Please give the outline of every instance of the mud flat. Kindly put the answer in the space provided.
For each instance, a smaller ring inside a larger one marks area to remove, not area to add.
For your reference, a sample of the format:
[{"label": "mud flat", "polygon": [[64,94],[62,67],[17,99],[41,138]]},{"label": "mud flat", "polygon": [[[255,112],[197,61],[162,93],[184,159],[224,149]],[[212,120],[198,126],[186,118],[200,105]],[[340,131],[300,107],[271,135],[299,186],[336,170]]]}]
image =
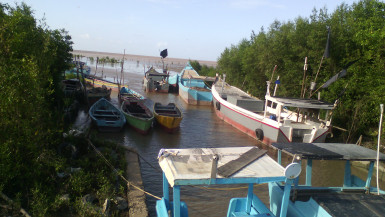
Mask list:
[{"label": "mud flat", "polygon": [[[74,50],[72,53],[75,55],[80,55],[88,57],[107,57],[111,58],[120,59],[123,57],[123,54],[116,53],[100,52],[94,51]],[[160,62],[161,60],[160,55],[159,57],[151,56],[146,56],[129,54],[125,54],[125,59],[127,60],[145,62]],[[176,58],[172,58],[168,57],[164,59],[165,64],[172,65],[179,65],[184,67],[189,60],[188,59]],[[204,65],[216,67],[217,63],[216,61],[196,60],[202,65]]]}]

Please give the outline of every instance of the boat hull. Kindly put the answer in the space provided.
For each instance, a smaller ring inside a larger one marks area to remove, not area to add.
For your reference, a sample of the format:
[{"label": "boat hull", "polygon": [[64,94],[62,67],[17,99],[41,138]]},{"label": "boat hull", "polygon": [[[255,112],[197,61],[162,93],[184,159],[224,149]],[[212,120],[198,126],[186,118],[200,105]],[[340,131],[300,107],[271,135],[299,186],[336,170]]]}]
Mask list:
[{"label": "boat hull", "polygon": [[206,85],[205,80],[207,77],[203,78],[188,64],[182,71],[179,76],[176,77],[178,82],[179,94],[184,101],[189,104],[194,105],[212,105],[212,96],[211,89]]},{"label": "boat hull", "polygon": [[172,133],[178,130],[180,126],[180,124],[183,118],[181,113],[178,107],[175,106],[175,104],[170,104],[167,106],[163,106],[158,103],[155,103],[154,108],[154,116],[156,120],[156,123],[160,126],[166,131],[170,133]]},{"label": "boat hull", "polygon": [[211,105],[212,103],[212,95],[210,91],[200,91],[184,86],[180,83],[179,86],[179,94],[184,101],[188,104],[195,105]]},{"label": "boat hull", "polygon": [[[213,102],[215,110],[216,115],[221,119],[228,123],[237,129],[256,139],[257,139],[268,145],[274,142],[295,142],[290,135],[292,133],[292,129],[278,124],[278,122],[273,120],[269,118],[264,118],[264,116],[246,110],[238,106],[232,104],[220,97],[214,84],[212,88],[213,98]],[[318,129],[311,142],[316,142],[321,143],[325,141],[328,129]]]},{"label": "boat hull", "polygon": [[123,127],[125,125],[126,121],[125,117],[121,111],[109,102],[103,98],[99,100],[93,105],[92,105],[89,111],[89,116],[91,117],[92,121],[97,127],[100,132],[116,132],[120,131]]},{"label": "boat hull", "polygon": [[[142,134],[147,134],[152,125],[154,117],[152,113],[144,104],[143,101],[139,101],[135,102],[124,101],[121,106],[121,110],[125,116],[127,122],[131,127],[137,131]],[[133,111],[130,112],[128,108],[126,107],[130,105],[130,103],[132,103],[140,107],[140,110],[144,110],[146,112],[141,112],[140,114],[132,112]]]},{"label": "boat hull", "polygon": [[169,85],[168,83],[164,83],[155,85],[152,83],[145,77],[143,80],[143,89],[147,92],[151,92],[168,93],[169,91]]},{"label": "boat hull", "polygon": [[130,115],[126,113],[125,114],[125,115],[127,122],[133,129],[142,134],[147,134],[152,125],[153,119],[153,117],[148,119],[137,118],[137,117]]}]

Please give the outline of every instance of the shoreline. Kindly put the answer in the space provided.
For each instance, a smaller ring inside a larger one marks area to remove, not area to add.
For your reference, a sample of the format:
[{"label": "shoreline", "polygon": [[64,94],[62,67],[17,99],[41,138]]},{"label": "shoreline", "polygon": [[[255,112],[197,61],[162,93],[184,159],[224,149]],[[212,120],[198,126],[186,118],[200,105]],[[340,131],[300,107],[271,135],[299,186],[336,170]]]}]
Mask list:
[{"label": "shoreline", "polygon": [[[75,55],[80,55],[88,57],[105,57],[107,56],[111,58],[112,57],[118,59],[119,59],[123,58],[123,54],[106,52],[95,51],[77,50],[73,50],[71,53]],[[125,54],[125,59],[137,61],[135,60],[156,62],[161,61],[161,57],[149,56],[130,54]],[[164,63],[167,64],[177,64],[186,65],[186,63],[191,59],[176,58],[172,57],[168,57],[164,59]],[[217,62],[215,61],[201,60],[197,60],[200,64],[204,65],[216,67],[217,66]]]}]

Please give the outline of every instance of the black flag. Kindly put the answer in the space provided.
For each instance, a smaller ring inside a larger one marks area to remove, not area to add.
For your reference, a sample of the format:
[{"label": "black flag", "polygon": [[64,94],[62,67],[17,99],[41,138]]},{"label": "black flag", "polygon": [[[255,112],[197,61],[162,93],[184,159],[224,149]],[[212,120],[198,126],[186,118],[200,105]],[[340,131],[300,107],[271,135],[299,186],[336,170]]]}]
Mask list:
[{"label": "black flag", "polygon": [[330,33],[331,31],[329,26],[328,29],[328,33],[326,46],[325,51],[323,55],[323,57],[328,58],[330,57],[329,51],[330,49]]},{"label": "black flag", "polygon": [[164,49],[164,50],[160,52],[160,56],[163,58],[166,58],[168,55],[167,49]]},{"label": "black flag", "polygon": [[350,62],[340,71],[340,72],[335,75],[322,85],[322,88],[326,88],[331,84],[337,80],[339,78],[346,76],[348,67],[349,67],[353,64],[359,60],[355,60]]}]

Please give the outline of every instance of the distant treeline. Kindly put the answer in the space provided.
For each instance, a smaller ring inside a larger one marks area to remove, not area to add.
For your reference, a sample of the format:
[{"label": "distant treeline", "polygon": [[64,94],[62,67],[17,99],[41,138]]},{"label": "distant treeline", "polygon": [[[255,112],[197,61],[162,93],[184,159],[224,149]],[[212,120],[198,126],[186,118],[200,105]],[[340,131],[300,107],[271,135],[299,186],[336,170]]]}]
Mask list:
[{"label": "distant treeline", "polygon": [[[258,33],[252,32],[250,38],[241,40],[237,45],[233,45],[225,49],[218,60],[218,65],[215,71],[227,75],[226,81],[260,98],[264,98],[267,80],[275,81],[280,75],[280,83],[277,94],[281,96],[292,97],[300,97],[303,80],[305,56],[307,58],[308,68],[306,74],[305,85],[305,98],[309,97],[309,90],[310,82],[314,81],[318,72],[316,90],[332,77],[348,66],[347,73],[345,77],[339,79],[326,88],[320,88],[321,99],[332,103],[339,99],[338,106],[333,115],[333,124],[348,130],[347,132],[332,130],[342,141],[355,143],[360,135],[368,136],[370,142],[376,143],[380,111],[380,103],[385,103],[385,2],[373,0],[364,0],[350,5],[343,3],[337,7],[333,13],[329,13],[326,8],[314,9],[310,17],[299,17],[292,21],[275,21],[266,29],[262,27]],[[330,58],[324,58],[320,69],[321,60],[325,52],[328,34],[328,26],[330,30]],[[277,65],[277,69],[272,77],[274,66]],[[212,70],[206,71],[212,75],[216,72]],[[311,97],[317,98],[317,93]]]}]

